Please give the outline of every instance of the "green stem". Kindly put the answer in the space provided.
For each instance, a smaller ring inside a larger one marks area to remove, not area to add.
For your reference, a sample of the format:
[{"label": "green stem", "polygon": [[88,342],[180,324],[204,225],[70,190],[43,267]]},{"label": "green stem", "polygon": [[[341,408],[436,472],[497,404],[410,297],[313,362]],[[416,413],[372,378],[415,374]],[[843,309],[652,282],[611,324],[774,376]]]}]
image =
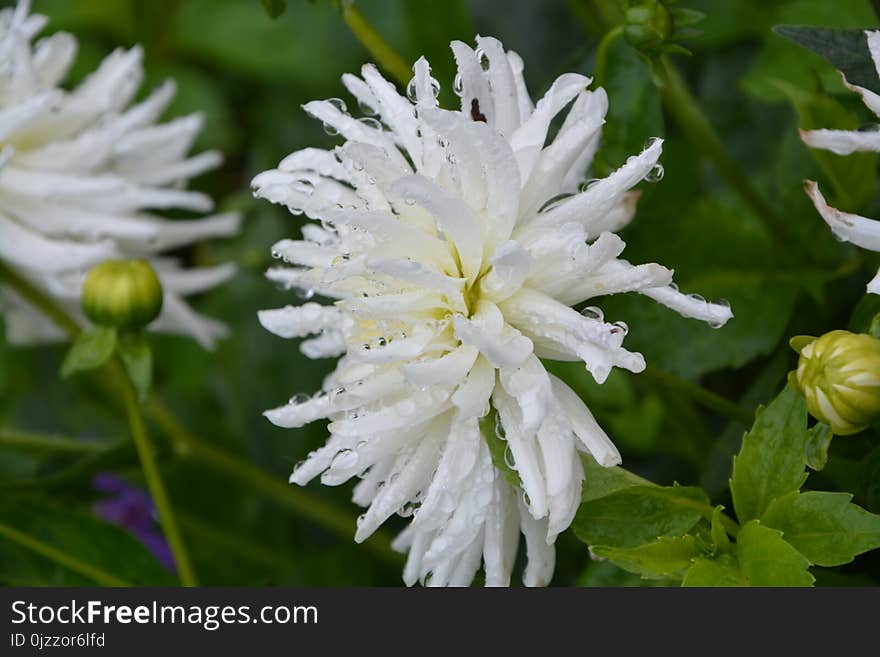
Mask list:
[{"label": "green stem", "polygon": [[605,33],[600,42],[597,48],[594,69],[594,77],[596,86],[603,86],[605,83],[605,73],[607,65],[608,52],[616,40],[622,36],[623,32],[623,25],[618,25]]},{"label": "green stem", "polygon": [[[184,586],[195,586],[197,582],[187,551],[175,519],[167,492],[158,469],[154,448],[148,436],[138,400],[138,393],[126,375],[125,383],[122,387],[123,399],[128,416],[132,435],[138,452],[146,482],[158,512],[160,523],[174,557],[181,582]],[[121,362],[116,361],[113,366],[122,368]]]},{"label": "green stem", "polygon": [[[257,492],[261,492],[285,507],[305,517],[324,529],[348,539],[352,537],[352,528],[356,526],[356,517],[341,511],[318,497],[280,482],[270,475],[215,448],[208,447],[208,443],[192,434],[154,394],[148,403],[147,411],[178,451],[186,452],[187,447],[196,447],[190,452],[205,459],[202,464],[235,478],[242,483],[254,485]],[[0,262],[0,279],[14,288],[37,308],[52,318],[72,336],[78,335],[81,329],[54,301]],[[130,390],[131,385],[122,367],[115,363],[108,370],[110,377],[98,376],[94,378],[105,393],[113,398],[118,398],[121,391]],[[401,556],[390,548],[390,538],[379,530],[365,543],[365,547],[387,562],[399,565]]]},{"label": "green stem", "polygon": [[102,586],[121,587],[128,587],[129,583],[99,568],[67,554],[42,541],[3,523],[0,523],[0,536],[31,551],[57,563],[71,571],[83,576]]},{"label": "green stem", "polygon": [[661,90],[662,99],[668,111],[691,144],[710,159],[723,179],[755,210],[778,240],[786,246],[799,239],[792,234],[783,218],[757,192],[739,166],[728,154],[723,144],[677,69],[666,56],[661,60],[666,74],[666,84]]},{"label": "green stem", "polygon": [[85,441],[67,437],[49,434],[22,431],[14,428],[0,427],[0,447],[35,453],[53,453],[86,454],[98,452],[106,448],[106,444],[93,441]]},{"label": "green stem", "polygon": [[754,413],[699,385],[670,373],[650,367],[644,371],[642,375],[659,383],[666,387],[674,389],[681,392],[689,397],[694,401],[704,407],[748,427],[754,422]]},{"label": "green stem", "polygon": [[[156,399],[150,403],[149,410],[152,417],[172,441],[175,451],[182,459],[191,461],[233,479],[331,532],[350,540],[356,526],[356,519],[354,515],[340,510],[334,505],[304,490],[297,489],[268,474],[255,466],[197,439],[179,424],[167,408]],[[401,556],[391,549],[391,538],[379,530],[364,543],[364,547],[386,562],[399,566]]]},{"label": "green stem", "polygon": [[78,324],[61,308],[49,297],[29,281],[4,263],[0,262],[0,280],[7,283],[16,290],[21,297],[34,307],[42,312],[66,332],[74,337],[79,334],[81,330]]},{"label": "green stem", "polygon": [[412,69],[400,55],[396,52],[368,22],[351,0],[341,0],[340,9],[343,20],[360,43],[365,47],[380,66],[393,77],[405,88],[412,77]]}]

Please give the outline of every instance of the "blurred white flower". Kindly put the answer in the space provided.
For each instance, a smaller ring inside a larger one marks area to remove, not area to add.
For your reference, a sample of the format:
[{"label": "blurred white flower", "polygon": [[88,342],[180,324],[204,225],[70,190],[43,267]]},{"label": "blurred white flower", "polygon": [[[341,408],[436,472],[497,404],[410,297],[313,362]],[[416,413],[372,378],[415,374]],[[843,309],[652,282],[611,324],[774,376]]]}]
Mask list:
[{"label": "blurred white flower", "polygon": [[[59,87],[73,61],[78,44],[72,35],[61,32],[32,43],[47,22],[47,17],[29,14],[29,2],[24,1],[0,14],[0,260],[46,292],[80,321],[79,300],[84,274],[93,265],[109,258],[148,258],[158,273],[166,293],[163,312],[150,328],[189,335],[208,348],[225,331],[223,324],[196,314],[182,297],[216,286],[234,274],[234,265],[195,269],[187,268],[175,259],[156,254],[208,238],[236,233],[240,218],[235,214],[220,214],[196,219],[167,220],[150,211],[176,209],[200,213],[212,210],[212,200],[204,194],[183,189],[187,180],[220,164],[220,153],[210,151],[188,158],[186,154],[203,122],[198,114],[159,124],[155,123],[175,93],[173,82],[166,82],[141,102],[131,105],[143,77],[141,48],[114,51],[75,89],[68,91]],[[11,342],[30,342],[63,337],[61,330],[9,289],[0,287],[0,301]]]},{"label": "blurred white flower", "polygon": [[[828,205],[816,182],[807,180],[805,184],[805,189],[817,210],[838,239],[872,251],[880,251],[880,221],[840,211]],[[880,152],[880,124],[871,130],[843,130],[823,129],[800,132],[802,140],[811,147],[830,151],[838,155],[846,155],[861,151]],[[844,78],[844,82],[848,88],[860,94],[865,105],[880,118],[880,96],[865,88],[851,84]],[[865,34],[876,72],[880,78],[880,31],[866,31]],[[868,284],[867,289],[868,293],[880,294],[880,271]]]},{"label": "blurred white flower", "polygon": [[[584,474],[578,451],[589,451],[602,466],[620,463],[619,453],[575,392],[545,369],[540,359],[581,360],[600,383],[615,365],[638,373],[646,366],[641,355],[623,349],[626,324],[605,322],[598,308],[571,308],[597,296],[633,291],[645,294],[685,315],[719,326],[732,316],[729,307],[677,292],[670,270],[657,264],[635,265],[618,258],[626,245],[614,232],[632,219],[638,194],[629,190],[642,180],[660,178],[658,138],[609,177],[581,185],[597,147],[608,102],[604,90],[588,91],[590,79],[578,74],[561,75],[535,107],[525,88],[522,60],[495,39],[478,37],[476,51],[459,41],[451,44],[459,71],[454,87],[461,100],[460,112],[438,108],[439,86],[423,57],[416,63],[406,99],[369,64],[360,78],[346,74],[342,81],[368,118],[353,119],[340,99],[310,102],[303,108],[346,142],[335,150],[309,148],[294,153],[252,182],[257,195],[321,222],[303,226],[303,240],[284,240],[274,245],[272,254],[295,266],[271,268],[268,277],[309,297],[316,294],[336,301],[330,305],[307,303],[259,313],[265,328],[287,339],[314,336],[300,345],[307,357],[341,357],[316,396],[299,395],[265,415],[276,425],[293,428],[328,417],[330,440],[295,468],[290,481],[303,485],[320,473],[323,484],[336,485],[359,476],[353,500],[368,508],[358,522],[356,540],[361,542],[394,513],[414,517],[395,545],[409,553],[404,578],[407,584],[468,585],[483,562],[487,585],[508,585],[521,531],[529,554],[524,580],[527,585],[548,584],[554,568],[554,540],[570,524],[578,506]],[[521,482],[522,493],[495,467],[479,424],[495,408],[499,437],[506,442],[506,460]],[[571,105],[554,138],[547,142],[552,120]]]}]

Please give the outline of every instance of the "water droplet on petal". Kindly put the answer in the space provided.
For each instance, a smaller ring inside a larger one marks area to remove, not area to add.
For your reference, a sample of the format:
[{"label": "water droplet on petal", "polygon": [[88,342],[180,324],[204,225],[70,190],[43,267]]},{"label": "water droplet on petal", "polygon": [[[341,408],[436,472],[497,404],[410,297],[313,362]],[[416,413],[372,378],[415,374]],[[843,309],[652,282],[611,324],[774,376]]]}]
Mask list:
[{"label": "water droplet on petal", "polygon": [[358,107],[360,112],[365,115],[370,116],[374,116],[378,114],[378,110],[369,103],[363,100],[358,100]]},{"label": "water droplet on petal", "polygon": [[623,321],[617,321],[612,324],[625,336],[628,334],[629,329],[627,323]]},{"label": "water droplet on petal", "polygon": [[475,52],[476,57],[479,64],[484,71],[488,71],[490,67],[489,57],[481,47],[478,47]]},{"label": "water droplet on petal", "polygon": [[463,84],[463,80],[460,72],[455,75],[453,83],[453,90],[456,95],[460,97],[463,95],[464,91]]},{"label": "water droplet on petal", "polygon": [[664,176],[665,172],[663,165],[658,163],[654,165],[650,171],[646,175],[644,179],[647,182],[652,183],[656,183],[662,180]]},{"label": "water droplet on petal", "polygon": [[594,306],[588,306],[581,311],[581,315],[589,319],[592,319],[600,322],[604,322],[604,314],[602,310],[598,307]]},{"label": "water droplet on petal", "polygon": [[643,147],[643,150],[648,150],[658,143],[661,139],[657,137],[650,137],[645,143]]},{"label": "water droplet on petal", "polygon": [[289,405],[298,405],[303,404],[311,400],[311,398],[308,394],[304,393],[297,393],[289,399]]},{"label": "water droplet on petal", "polygon": [[309,300],[314,296],[315,292],[313,289],[307,288],[297,288],[295,294],[300,298],[304,300]]},{"label": "water droplet on petal", "polygon": [[508,444],[505,449],[504,456],[504,461],[507,467],[512,470],[516,470],[516,466],[514,457],[512,453],[512,450],[508,442]]},{"label": "water droplet on petal", "polygon": [[496,420],[495,429],[495,433],[497,438],[503,441],[507,441],[506,435],[506,431],[500,417]]},{"label": "water droplet on petal", "polygon": [[372,129],[380,131],[382,130],[382,125],[376,118],[370,117],[363,117],[365,118],[358,119],[360,123]]},{"label": "water droplet on petal", "polygon": [[359,460],[359,456],[354,450],[346,449],[337,453],[332,462],[331,463],[331,467],[335,469],[343,469],[343,470],[352,468],[356,466]]},{"label": "water droplet on petal", "polygon": [[407,98],[413,103],[417,102],[416,80],[414,76],[409,82],[406,89]]}]

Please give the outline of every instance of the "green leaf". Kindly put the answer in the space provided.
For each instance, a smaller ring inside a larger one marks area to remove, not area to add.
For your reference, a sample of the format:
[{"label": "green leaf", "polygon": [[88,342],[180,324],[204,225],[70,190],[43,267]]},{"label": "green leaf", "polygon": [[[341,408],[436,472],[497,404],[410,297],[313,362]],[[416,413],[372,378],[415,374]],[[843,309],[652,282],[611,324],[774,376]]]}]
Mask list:
[{"label": "green leaf", "polygon": [[770,505],[762,518],[763,524],[782,531],[785,540],[792,545],[812,563],[821,566],[835,566],[848,563],[857,555],[880,547],[880,515],[873,514],[856,505],[851,503],[852,495],[845,493],[821,492],[812,491],[803,493],[792,493],[776,500]]},{"label": "green leaf", "polygon": [[845,75],[850,83],[866,88],[876,93],[880,93],[880,84],[868,46],[865,31],[861,29],[836,29],[821,27],[794,25],[780,25],[773,28],[774,32],[822,56]]},{"label": "green leaf", "polygon": [[717,552],[725,552],[730,550],[730,541],[726,530],[721,519],[724,507],[718,504],[713,511],[711,522],[711,535],[713,543]]},{"label": "green leaf", "polygon": [[582,454],[581,458],[585,473],[585,479],[582,486],[582,503],[606,496],[626,488],[637,486],[652,486],[651,482],[619,466],[605,467],[598,464],[590,454]]},{"label": "green leaf", "polygon": [[735,556],[726,554],[716,559],[700,558],[696,560],[686,573],[682,582],[682,587],[734,587],[747,585],[742,581],[738,563]]},{"label": "green leaf", "polygon": [[758,409],[753,427],[744,436],[741,451],[734,459],[733,470],[730,486],[736,512],[741,523],[761,516],[772,500],[793,491],[798,491],[805,480],[806,450],[808,435],[806,427],[806,409],[803,397],[791,387],[786,387],[766,408],[762,407]]},{"label": "green leaf", "polygon": [[275,19],[282,15],[286,8],[286,4],[285,0],[260,0],[265,10],[271,18]]},{"label": "green leaf", "polygon": [[829,447],[834,436],[829,426],[823,423],[818,423],[809,430],[805,456],[807,465],[813,470],[818,471],[823,469],[827,461]]},{"label": "green leaf", "polygon": [[708,499],[702,489],[682,486],[664,487],[651,485],[626,487],[606,496],[582,503],[573,522],[574,533],[583,541],[589,544],[618,548],[632,548],[666,536],[683,536],[702,518],[708,507]]},{"label": "green leaf", "polygon": [[591,550],[595,555],[606,558],[628,571],[649,579],[662,578],[680,578],[701,553],[693,536],[686,535],[675,537],[662,537],[653,542],[627,549],[604,546],[592,546]]},{"label": "green leaf", "polygon": [[479,423],[481,434],[489,449],[491,458],[494,466],[502,475],[509,484],[519,489],[523,488],[520,478],[518,473],[509,466],[505,454],[509,444],[498,435],[496,429],[498,425],[498,417],[497,413],[493,408],[492,412],[481,418]]},{"label": "green leaf", "polygon": [[78,372],[94,369],[101,366],[112,356],[117,343],[116,329],[104,327],[94,327],[82,332],[74,341],[65,357],[61,367],[61,376],[66,378]]},{"label": "green leaf", "polygon": [[782,532],[763,525],[757,520],[751,520],[743,526],[737,537],[737,554],[740,570],[749,586],[760,587],[810,587],[815,580],[808,570],[810,562],[790,544],[782,539]]},{"label": "green leaf", "polygon": [[120,337],[118,345],[119,353],[129,377],[142,400],[147,397],[152,382],[152,353],[149,345],[143,333],[126,333]]},{"label": "green leaf", "polygon": [[[7,535],[0,539],[0,581],[13,584],[74,585],[94,584],[97,578],[89,572],[93,570],[135,585],[171,585],[175,580],[136,538],[121,528],[99,520],[86,510],[73,507],[63,507],[40,500],[13,498],[7,494],[0,503],[0,525],[11,528],[15,535],[35,544],[46,546],[63,555],[60,560],[42,554],[20,541],[11,541]],[[76,564],[82,567],[79,573]]]}]

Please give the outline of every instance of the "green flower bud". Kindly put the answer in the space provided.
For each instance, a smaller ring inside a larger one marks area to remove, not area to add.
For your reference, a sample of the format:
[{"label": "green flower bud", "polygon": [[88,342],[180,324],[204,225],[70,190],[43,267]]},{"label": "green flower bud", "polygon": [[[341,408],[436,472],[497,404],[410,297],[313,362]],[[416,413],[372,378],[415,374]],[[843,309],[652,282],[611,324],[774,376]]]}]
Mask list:
[{"label": "green flower bud", "polygon": [[156,318],[162,308],[163,296],[161,284],[152,266],[144,260],[108,260],[93,267],[89,272],[84,283],[81,303],[84,313],[95,324],[101,326],[131,329],[141,329]]},{"label": "green flower bud", "polygon": [[677,0],[631,0],[626,11],[624,25],[624,35],[628,43],[648,57],[653,58],[667,52],[690,53],[676,42],[699,34],[691,26],[703,19],[703,14],[688,9],[668,7]]},{"label": "green flower bud", "polygon": [[817,419],[829,425],[835,435],[847,435],[856,433],[864,429],[880,417],[880,340],[866,334],[856,334],[841,330],[834,330],[818,338],[807,336],[797,336],[791,339],[790,344],[800,354],[797,370],[789,374],[789,381],[804,394],[809,412]]}]

